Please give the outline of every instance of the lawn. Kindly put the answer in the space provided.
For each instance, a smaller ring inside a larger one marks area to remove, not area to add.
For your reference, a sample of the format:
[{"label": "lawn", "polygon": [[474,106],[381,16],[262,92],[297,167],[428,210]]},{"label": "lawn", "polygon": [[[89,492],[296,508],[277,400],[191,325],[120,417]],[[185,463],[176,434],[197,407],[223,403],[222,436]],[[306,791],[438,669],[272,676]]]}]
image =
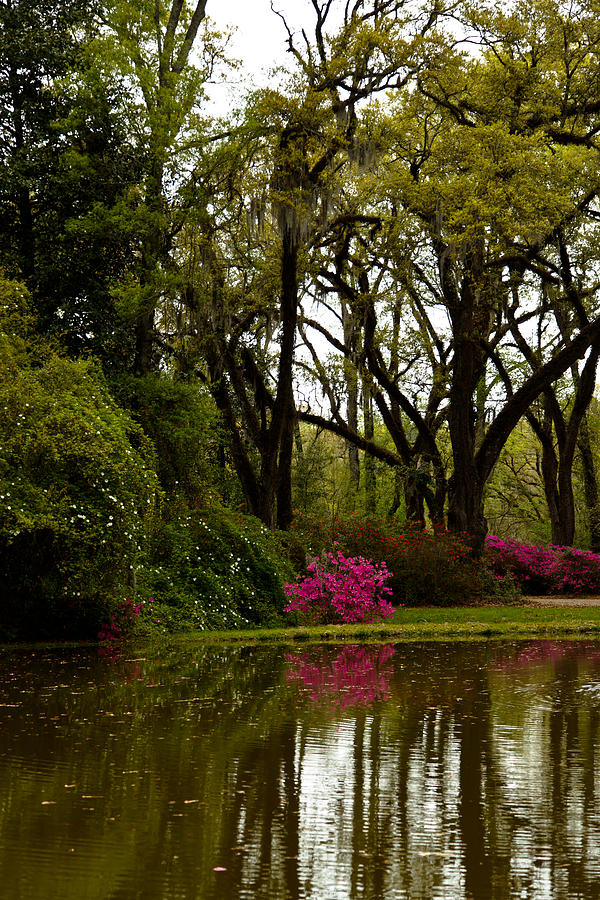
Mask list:
[{"label": "lawn", "polygon": [[503,638],[563,638],[600,637],[600,607],[582,608],[573,607],[561,608],[524,606],[461,608],[414,608],[397,610],[392,618],[383,623],[369,624],[306,626],[283,628],[266,628],[229,632],[195,632],[180,636],[175,640],[211,642],[280,642],[287,643],[332,641],[399,641],[421,639],[429,640]]}]

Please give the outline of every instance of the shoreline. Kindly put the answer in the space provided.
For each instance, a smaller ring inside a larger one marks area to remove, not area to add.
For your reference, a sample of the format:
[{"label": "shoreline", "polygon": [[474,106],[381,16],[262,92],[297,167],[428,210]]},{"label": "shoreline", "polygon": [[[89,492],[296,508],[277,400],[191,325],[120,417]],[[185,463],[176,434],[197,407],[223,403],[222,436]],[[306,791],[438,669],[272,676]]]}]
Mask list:
[{"label": "shoreline", "polygon": [[[439,607],[400,608],[396,611],[391,621],[369,624],[264,627],[254,629],[230,631],[188,631],[173,633],[156,633],[133,635],[130,640],[111,646],[125,653],[132,647],[201,644],[266,644],[270,643],[295,645],[299,643],[396,642],[423,640],[473,640],[496,639],[521,640],[544,639],[553,640],[600,639],[600,598],[527,598],[523,604],[513,606]],[[110,644],[93,641],[21,641],[0,644],[0,653],[21,650],[80,648],[108,648]]]}]

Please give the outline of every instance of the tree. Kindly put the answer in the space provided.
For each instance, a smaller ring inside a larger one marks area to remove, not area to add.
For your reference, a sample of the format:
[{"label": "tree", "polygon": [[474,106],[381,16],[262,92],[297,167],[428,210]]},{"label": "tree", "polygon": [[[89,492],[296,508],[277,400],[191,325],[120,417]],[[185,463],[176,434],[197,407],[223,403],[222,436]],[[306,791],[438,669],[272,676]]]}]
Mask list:
[{"label": "tree", "polygon": [[206,13],[207,0],[159,2],[151,5],[143,0],[115,0],[106,4],[105,28],[101,53],[118,70],[130,85],[131,131],[138,137],[138,151],[142,153],[144,161],[139,200],[132,210],[139,236],[139,258],[134,277],[121,285],[121,311],[135,323],[135,340],[134,371],[141,375],[157,369],[157,311],[163,297],[173,290],[174,268],[172,258],[173,240],[182,223],[186,208],[176,202],[176,193],[192,164],[189,151],[202,140],[198,115],[204,82],[221,57],[217,39],[205,32],[200,60],[191,55]]},{"label": "tree", "polygon": [[[268,209],[277,227],[275,239],[278,272],[276,308],[248,304],[244,290],[240,314],[225,323],[221,314],[224,283],[221,265],[214,265],[212,324],[204,329],[211,337],[209,366],[214,396],[224,416],[231,438],[234,458],[249,510],[260,516],[267,524],[287,528],[292,520],[291,491],[291,469],[295,415],[293,372],[300,287],[309,250],[317,244],[335,197],[335,186],[339,173],[361,149],[356,142],[359,103],[401,81],[407,71],[412,49],[404,34],[408,19],[400,2],[346,5],[340,29],[328,33],[333,3],[314,1],[315,22],[311,41],[304,30],[300,43],[285,20],[289,49],[298,67],[287,93],[268,89],[257,96],[238,135],[247,143],[262,139],[268,171],[258,197],[247,193],[247,186],[237,188],[240,198],[244,197],[249,212]],[[250,327],[256,331],[265,314],[277,319],[279,352],[275,376],[265,374],[251,341],[243,338]],[[209,254],[215,262],[224,259],[217,238]],[[259,457],[256,466],[245,444],[245,437]],[[240,428],[235,406],[240,408],[246,431]],[[418,22],[422,31],[431,24],[431,18]]]},{"label": "tree", "polygon": [[480,33],[482,56],[462,60],[442,54],[418,74],[419,93],[445,118],[444,142],[431,149],[423,138],[406,158],[413,185],[402,181],[398,199],[419,217],[437,262],[440,293],[450,321],[453,348],[447,422],[454,460],[449,487],[448,523],[453,531],[468,533],[475,554],[481,552],[486,529],[483,507],[483,489],[506,439],[531,402],[593,346],[600,331],[599,319],[578,323],[554,357],[534,372],[505,402],[484,435],[477,435],[477,393],[497,342],[505,334],[506,274],[516,264],[545,280],[550,266],[543,253],[555,242],[557,231],[568,226],[581,230],[591,217],[598,187],[596,152],[593,145],[594,103],[588,88],[596,67],[591,57],[581,56],[581,68],[571,65],[583,48],[593,46],[598,31],[596,20],[585,16],[576,29],[563,28],[559,4],[540,4],[535,10],[548,26],[541,30],[530,6],[520,10],[524,18],[465,8],[465,22]]},{"label": "tree", "polygon": [[77,30],[86,33],[93,15],[93,5],[88,2],[65,3],[60,0],[45,0],[41,3],[33,3],[28,0],[4,0],[0,5],[0,142],[3,163],[0,176],[0,211],[2,226],[2,257],[8,270],[31,281],[36,265],[35,210],[38,191],[48,163],[52,164],[57,143],[50,127],[63,110],[64,98],[48,87],[71,70],[81,45]]}]

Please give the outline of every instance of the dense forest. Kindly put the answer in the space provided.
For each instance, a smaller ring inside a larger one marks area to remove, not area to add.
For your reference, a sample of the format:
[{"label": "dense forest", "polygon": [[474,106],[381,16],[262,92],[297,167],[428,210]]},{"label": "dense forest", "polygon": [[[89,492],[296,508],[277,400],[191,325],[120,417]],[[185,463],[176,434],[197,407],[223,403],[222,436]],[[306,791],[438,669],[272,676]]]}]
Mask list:
[{"label": "dense forest", "polygon": [[406,529],[461,537],[477,561],[488,533],[600,550],[597,368],[600,351],[600,1],[522,0],[500,5],[487,0],[310,0],[294,5],[294,23],[275,2],[288,68],[275,70],[267,87],[240,91],[236,106],[217,116],[207,99],[212,85],[232,78],[238,64],[211,20],[211,0],[0,0],[0,579],[3,596],[0,635],[90,634],[125,597],[154,601],[160,627],[219,627],[276,620],[285,603],[280,584],[303,563],[308,525],[364,519],[399,532]]}]

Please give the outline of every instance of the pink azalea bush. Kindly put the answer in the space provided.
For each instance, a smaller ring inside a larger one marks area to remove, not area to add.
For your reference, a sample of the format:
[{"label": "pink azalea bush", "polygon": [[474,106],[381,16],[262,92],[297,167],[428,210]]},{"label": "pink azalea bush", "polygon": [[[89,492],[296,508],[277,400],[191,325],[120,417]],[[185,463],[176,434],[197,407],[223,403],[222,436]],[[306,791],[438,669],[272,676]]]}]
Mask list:
[{"label": "pink azalea bush", "polygon": [[285,610],[300,613],[305,620],[315,624],[338,623],[375,622],[391,616],[394,610],[388,598],[392,591],[385,583],[391,576],[384,561],[376,565],[372,560],[361,557],[345,557],[340,550],[335,550],[315,559],[308,567],[308,575],[294,583],[284,585],[284,591],[290,601]]},{"label": "pink azalea bush", "polygon": [[293,532],[310,551],[318,554],[323,548],[336,547],[349,557],[365,556],[377,563],[384,561],[391,573],[389,585],[396,606],[447,606],[475,604],[495,594],[504,603],[509,585],[487,577],[486,569],[471,557],[466,535],[457,535],[438,529],[434,533],[375,517],[366,518],[353,515],[326,521],[316,516],[298,513],[293,524]]},{"label": "pink azalea bush", "polygon": [[[101,627],[98,633],[98,640],[103,642],[112,643],[120,642],[130,637],[134,629],[136,623],[146,607],[143,600],[136,604],[130,598],[126,598],[120,602],[111,616],[110,620],[104,623]],[[149,610],[154,601],[152,597],[147,600]]]},{"label": "pink azalea bush", "polygon": [[512,575],[519,584],[523,592],[529,595],[571,593],[571,594],[600,593],[600,554],[574,548],[551,545],[546,546],[525,544],[515,539],[488,536],[486,543],[485,559],[488,566],[497,576]]}]

